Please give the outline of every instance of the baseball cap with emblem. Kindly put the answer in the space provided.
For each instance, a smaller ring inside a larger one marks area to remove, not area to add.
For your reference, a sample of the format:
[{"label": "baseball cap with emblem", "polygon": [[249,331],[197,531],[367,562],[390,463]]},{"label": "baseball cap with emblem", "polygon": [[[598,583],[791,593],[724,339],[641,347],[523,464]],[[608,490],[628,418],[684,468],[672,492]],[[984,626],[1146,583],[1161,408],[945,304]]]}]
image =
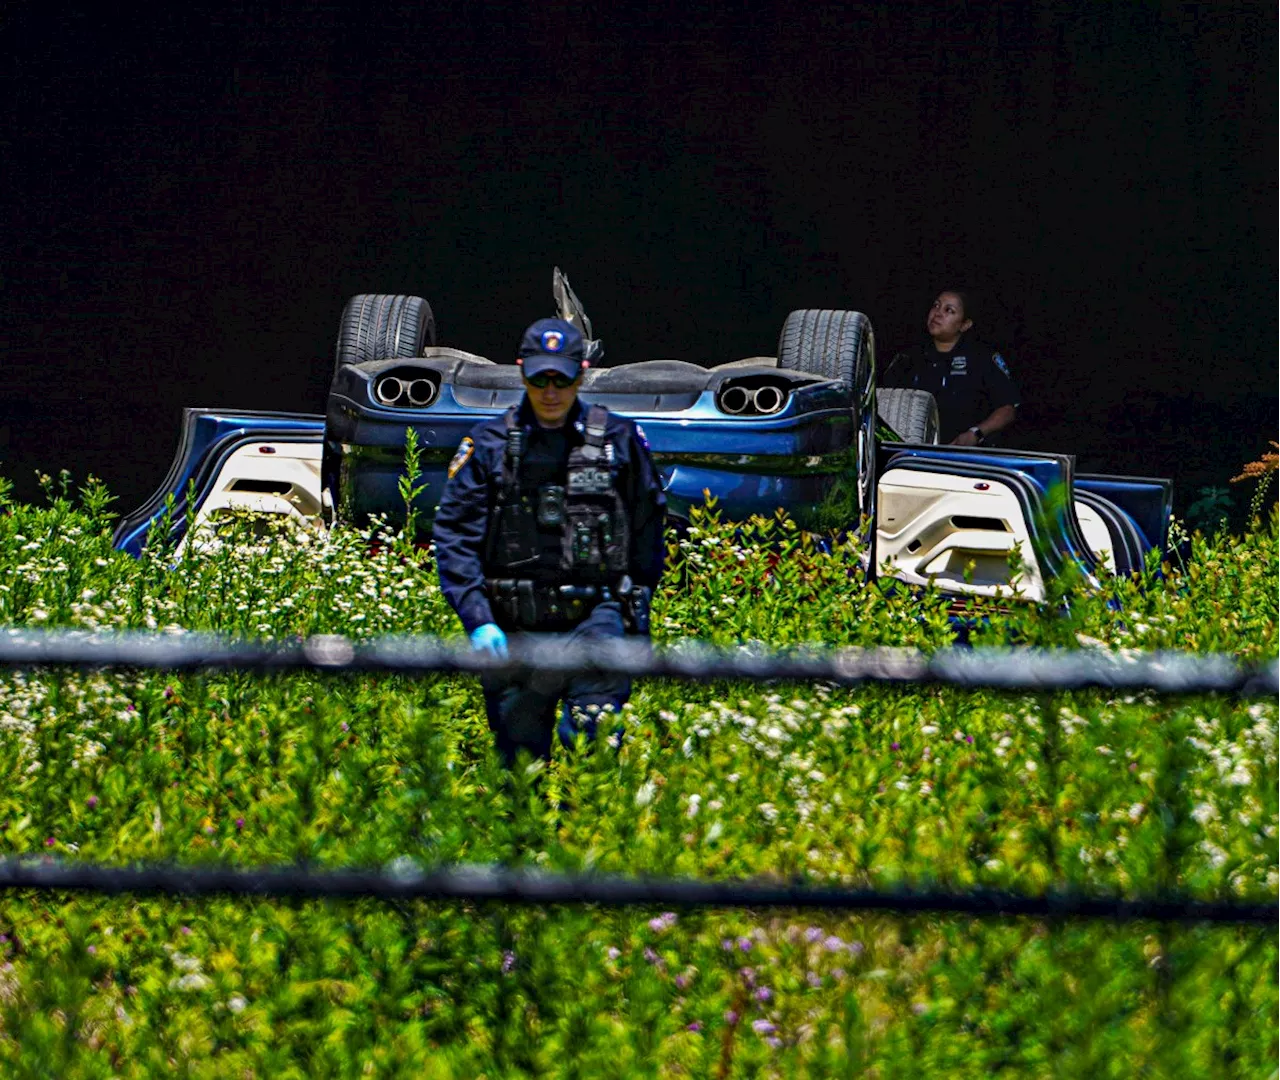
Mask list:
[{"label": "baseball cap with emblem", "polygon": [[585,352],[585,345],[580,331],[569,322],[556,318],[546,318],[533,323],[523,334],[517,353],[522,362],[523,372],[526,377],[549,371],[557,373],[574,380],[580,375]]}]

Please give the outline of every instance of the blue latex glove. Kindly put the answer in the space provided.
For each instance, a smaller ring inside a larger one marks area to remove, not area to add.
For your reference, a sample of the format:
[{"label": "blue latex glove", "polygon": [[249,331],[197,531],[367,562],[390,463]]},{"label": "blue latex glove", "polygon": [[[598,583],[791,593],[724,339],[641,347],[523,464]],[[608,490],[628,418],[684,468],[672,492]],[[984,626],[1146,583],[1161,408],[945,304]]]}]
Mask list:
[{"label": "blue latex glove", "polygon": [[486,623],[476,628],[470,635],[471,644],[475,650],[488,652],[496,656],[505,658],[508,654],[507,636],[495,623]]}]

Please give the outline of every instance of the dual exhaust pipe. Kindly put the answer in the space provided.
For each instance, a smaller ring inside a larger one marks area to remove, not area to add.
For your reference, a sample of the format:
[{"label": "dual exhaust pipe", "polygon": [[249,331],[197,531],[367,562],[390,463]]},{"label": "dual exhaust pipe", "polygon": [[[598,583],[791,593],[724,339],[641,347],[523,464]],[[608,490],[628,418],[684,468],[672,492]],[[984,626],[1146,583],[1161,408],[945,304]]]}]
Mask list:
[{"label": "dual exhaust pipe", "polygon": [[425,378],[403,379],[393,376],[386,376],[376,381],[374,393],[379,404],[390,406],[403,403],[401,399],[407,399],[407,405],[422,408],[431,405],[439,394],[437,385],[433,380]]},{"label": "dual exhaust pipe", "polygon": [[720,407],[724,412],[734,415],[742,414],[752,410],[757,413],[767,415],[781,411],[786,401],[787,394],[777,386],[767,385],[758,388],[753,391],[743,386],[731,385],[723,391],[720,398]]}]

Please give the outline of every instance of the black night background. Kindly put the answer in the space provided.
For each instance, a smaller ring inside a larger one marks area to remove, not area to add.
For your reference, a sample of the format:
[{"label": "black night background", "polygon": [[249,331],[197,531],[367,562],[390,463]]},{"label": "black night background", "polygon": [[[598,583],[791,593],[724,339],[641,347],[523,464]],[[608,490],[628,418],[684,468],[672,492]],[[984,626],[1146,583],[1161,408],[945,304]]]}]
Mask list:
[{"label": "black night background", "polygon": [[526,323],[551,312],[551,266],[564,267],[608,347],[608,363],[667,357],[714,362],[773,352],[784,316],[795,307],[857,308],[872,318],[881,362],[922,335],[926,308],[940,286],[971,285],[987,298],[980,330],[1009,357],[1026,403],[1010,443],[1077,454],[1081,470],[1174,476],[1179,510],[1259,456],[1276,432],[1276,5],[1159,3],[842,8],[781,4],[690,11],[675,2],[592,17],[558,5],[324,5],[293,10],[223,4],[114,9],[56,4],[10,6],[3,17],[0,284],[0,469],[27,499],[37,496],[33,470],[102,476],[127,512],[160,484],[174,449],[183,405],[322,411],[341,306],[355,292],[414,292],[431,300],[443,342],[506,361]]}]

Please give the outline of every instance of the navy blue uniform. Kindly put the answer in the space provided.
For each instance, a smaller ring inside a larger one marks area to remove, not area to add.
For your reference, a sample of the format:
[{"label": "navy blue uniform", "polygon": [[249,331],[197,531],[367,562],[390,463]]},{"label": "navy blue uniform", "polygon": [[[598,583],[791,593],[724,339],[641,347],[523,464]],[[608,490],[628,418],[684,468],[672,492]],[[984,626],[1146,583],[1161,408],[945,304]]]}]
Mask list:
[{"label": "navy blue uniform", "polygon": [[949,443],[962,432],[986,419],[996,409],[1005,405],[1019,406],[1019,391],[1000,352],[962,335],[950,352],[940,352],[930,342],[916,349],[897,354],[880,376],[879,385],[886,388],[909,388],[927,391],[936,398],[939,411],[939,443]]},{"label": "navy blue uniform", "polygon": [[[510,428],[523,430],[523,449],[517,484],[527,503],[548,487],[566,487],[571,453],[587,441],[587,411],[576,402],[561,429],[540,428],[526,399],[514,413],[483,421],[462,441],[452,463],[433,526],[436,557],[442,590],[469,633],[491,621],[509,632],[562,632],[577,638],[617,638],[624,634],[623,605],[615,594],[621,573],[586,576],[565,569],[564,527],[539,522],[526,543],[525,557],[515,571],[501,559],[503,487],[514,479],[507,475]],[[619,710],[631,692],[628,679],[595,675],[568,677],[535,675],[522,681],[487,676],[483,681],[488,718],[501,754],[511,764],[520,748],[542,758],[549,755],[557,701],[565,700],[559,727],[562,740],[570,742],[579,727],[594,735],[595,717],[603,707]],[[665,555],[665,496],[642,434],[632,420],[606,414],[604,432],[612,485],[627,513],[625,572],[635,586],[654,588],[661,577]],[[529,582],[546,591],[579,585],[597,590],[590,599],[552,616],[541,603],[533,620],[492,595],[499,580]],[[531,513],[525,523],[534,530]]]}]

